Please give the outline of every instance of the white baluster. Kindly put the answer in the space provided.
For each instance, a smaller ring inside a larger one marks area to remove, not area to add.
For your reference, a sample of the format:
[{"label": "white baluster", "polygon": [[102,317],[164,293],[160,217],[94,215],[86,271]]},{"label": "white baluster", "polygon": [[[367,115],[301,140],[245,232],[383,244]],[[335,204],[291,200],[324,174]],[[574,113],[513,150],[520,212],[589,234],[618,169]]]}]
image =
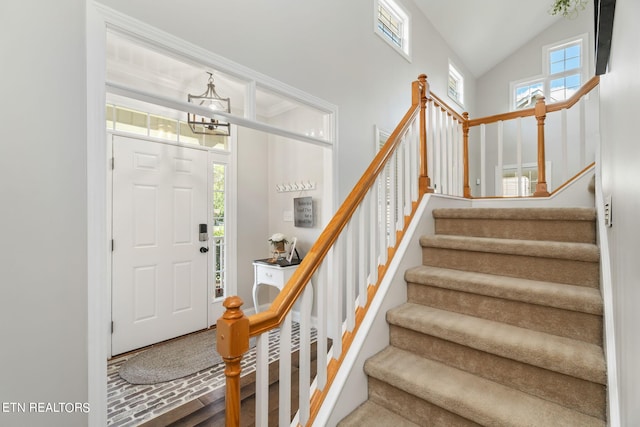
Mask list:
[{"label": "white baluster", "polygon": [[386,264],[387,258],[387,232],[388,212],[387,203],[388,197],[387,168],[384,168],[380,175],[380,195],[379,202],[380,216],[379,231],[380,235],[379,244],[379,264],[382,265]]},{"label": "white baluster", "polygon": [[300,321],[299,380],[299,408],[298,412],[300,425],[306,425],[309,419],[310,411],[310,396],[311,374],[310,363],[311,359],[310,355],[311,347],[311,321],[312,289],[309,283],[303,292],[300,305]]},{"label": "white baluster", "polygon": [[496,177],[497,181],[496,184],[497,196],[503,196],[503,182],[502,178],[503,170],[503,139],[504,133],[503,131],[504,125],[503,121],[499,121],[498,124],[498,172]]},{"label": "white baluster", "polygon": [[486,169],[486,125],[481,123],[480,128],[481,139],[480,144],[481,168],[480,174],[481,178],[481,197],[486,197],[486,182],[487,178]]},{"label": "white baluster", "polygon": [[355,277],[356,268],[355,261],[356,261],[354,248],[355,242],[355,238],[354,233],[357,228],[353,222],[353,217],[342,232],[345,233],[346,241],[345,255],[346,259],[345,265],[346,271],[344,285],[346,297],[346,330],[351,332],[355,326],[355,294],[356,290],[355,285],[356,278]]},{"label": "white baluster", "polygon": [[342,273],[343,259],[344,254],[343,247],[343,240],[344,235],[341,233],[334,245],[332,253],[333,265],[332,269],[333,273],[333,277],[332,284],[329,288],[331,292],[330,297],[332,313],[331,338],[333,339],[332,352],[334,358],[339,359],[342,352],[342,313],[344,286],[344,282]]},{"label": "white baluster", "polygon": [[389,236],[389,240],[388,247],[396,247],[396,207],[397,201],[396,197],[397,189],[397,152],[394,152],[388,164],[389,174],[389,191],[387,208],[388,210],[388,219],[387,223]]},{"label": "white baluster", "polygon": [[291,421],[291,339],[292,325],[291,318],[292,314],[289,312],[282,323],[280,329],[280,341],[279,350],[280,354],[279,361],[279,424],[281,426],[289,425]]},{"label": "white baluster", "polygon": [[412,125],[410,133],[403,147],[403,155],[404,161],[403,165],[404,177],[404,186],[405,190],[404,195],[404,204],[403,215],[407,216],[411,214],[412,206],[411,204],[412,200],[413,182],[418,180],[413,179],[414,175],[412,175],[412,164],[411,157],[419,157],[410,151],[415,140],[414,129]]},{"label": "white baluster", "polygon": [[560,182],[566,182],[568,178],[569,165],[568,142],[567,110],[568,109],[561,109],[561,153],[562,157],[561,161],[562,167],[561,173]]},{"label": "white baluster", "polygon": [[445,127],[446,131],[445,135],[446,159],[446,177],[445,181],[446,185],[443,190],[444,194],[451,194],[453,173],[453,162],[452,158],[453,154],[452,151],[453,147],[452,128],[452,116],[448,114],[445,114]]},{"label": "white baluster", "polygon": [[440,121],[441,117],[440,111],[440,107],[434,106],[434,114],[435,114],[433,126],[434,127],[433,150],[433,180],[434,192],[439,193],[442,188],[442,183],[440,177],[442,160],[440,151],[441,143],[441,125]]},{"label": "white baluster", "polygon": [[518,117],[516,120],[517,128],[517,149],[516,156],[517,170],[516,174],[517,178],[517,196],[523,196],[526,194],[522,194],[522,132],[522,118]]},{"label": "white baluster", "polygon": [[268,427],[269,381],[268,375],[269,371],[269,350],[268,346],[269,340],[269,332],[266,332],[256,337],[256,406],[255,423],[256,427]]},{"label": "white baluster", "polygon": [[580,119],[579,130],[579,139],[580,143],[579,160],[579,170],[587,166],[586,163],[586,102],[585,97],[582,97],[579,102],[579,115]]},{"label": "white baluster", "polygon": [[368,228],[368,218],[370,213],[368,210],[370,193],[368,192],[362,202],[358,212],[358,251],[358,264],[359,268],[358,277],[358,299],[360,307],[365,307],[367,300],[367,276],[366,272],[367,266],[367,258],[366,231]]},{"label": "white baluster", "polygon": [[369,236],[370,238],[369,244],[370,248],[369,255],[369,283],[374,285],[377,284],[378,276],[378,258],[377,254],[378,242],[379,237],[377,231],[378,231],[379,215],[378,209],[379,203],[379,190],[378,181],[377,179],[370,191],[369,200],[369,210],[371,219],[369,224],[370,230]]},{"label": "white baluster", "polygon": [[327,381],[327,318],[328,296],[327,289],[328,285],[327,278],[327,263],[326,259],[319,267],[317,271],[316,290],[317,300],[316,304],[317,316],[317,389],[323,390]]}]

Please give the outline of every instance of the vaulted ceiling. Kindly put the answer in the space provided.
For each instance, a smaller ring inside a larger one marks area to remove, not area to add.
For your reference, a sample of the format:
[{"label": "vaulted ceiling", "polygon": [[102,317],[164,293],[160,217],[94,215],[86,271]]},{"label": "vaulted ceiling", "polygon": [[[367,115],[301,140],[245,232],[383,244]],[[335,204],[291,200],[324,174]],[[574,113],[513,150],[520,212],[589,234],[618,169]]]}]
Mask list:
[{"label": "vaulted ceiling", "polygon": [[413,0],[416,4],[441,34],[475,77],[480,77],[515,51],[521,46],[561,18],[548,14],[552,0]]}]

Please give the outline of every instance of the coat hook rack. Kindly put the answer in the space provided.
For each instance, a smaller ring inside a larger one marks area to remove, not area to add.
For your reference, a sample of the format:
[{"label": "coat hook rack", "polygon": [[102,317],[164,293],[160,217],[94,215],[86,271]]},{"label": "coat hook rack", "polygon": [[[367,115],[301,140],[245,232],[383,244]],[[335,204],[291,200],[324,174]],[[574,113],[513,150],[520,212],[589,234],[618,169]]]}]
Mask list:
[{"label": "coat hook rack", "polygon": [[309,180],[305,181],[293,182],[278,184],[276,186],[276,191],[280,193],[285,192],[306,191],[311,190],[315,190],[316,186],[316,183]]}]

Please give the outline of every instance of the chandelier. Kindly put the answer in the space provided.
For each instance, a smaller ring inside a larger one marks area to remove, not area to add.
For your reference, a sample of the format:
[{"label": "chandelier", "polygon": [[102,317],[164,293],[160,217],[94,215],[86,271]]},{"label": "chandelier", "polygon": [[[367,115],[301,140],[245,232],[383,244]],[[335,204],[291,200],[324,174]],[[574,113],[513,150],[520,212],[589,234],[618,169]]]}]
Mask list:
[{"label": "chandelier", "polygon": [[[200,95],[194,95],[188,94],[188,102],[200,106],[211,109],[213,112],[220,111],[230,113],[230,98],[223,98],[218,95],[215,89],[213,75],[211,72],[207,72],[209,75],[206,91]],[[188,123],[193,133],[198,134],[226,136],[230,136],[230,124],[221,120],[190,113],[188,113]]]}]

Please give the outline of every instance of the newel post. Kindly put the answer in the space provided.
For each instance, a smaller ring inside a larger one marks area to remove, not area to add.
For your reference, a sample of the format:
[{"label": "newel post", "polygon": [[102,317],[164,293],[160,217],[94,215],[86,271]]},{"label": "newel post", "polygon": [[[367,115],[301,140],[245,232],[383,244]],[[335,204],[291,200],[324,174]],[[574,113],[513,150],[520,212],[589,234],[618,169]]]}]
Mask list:
[{"label": "newel post", "polygon": [[420,108],[419,118],[420,136],[420,148],[419,152],[420,160],[420,166],[419,189],[420,194],[431,193],[435,191],[431,187],[430,178],[428,174],[427,142],[426,123],[426,106],[429,96],[429,86],[426,74],[420,74],[416,83],[413,88],[412,99],[414,106],[419,102]]},{"label": "newel post", "polygon": [[469,182],[469,152],[468,148],[469,130],[469,113],[467,112],[462,113],[464,119],[462,124],[463,132],[463,196],[466,198],[472,198],[471,193]]},{"label": "newel post", "polygon": [[539,97],[535,105],[535,114],[537,122],[538,138],[537,140],[538,144],[538,180],[534,194],[534,197],[545,197],[550,195],[547,189],[546,176],[545,147],[545,129],[544,124],[546,117],[546,105],[543,97]]},{"label": "newel post", "polygon": [[217,348],[225,363],[226,386],[225,399],[225,409],[226,427],[236,427],[240,425],[240,384],[241,362],[243,354],[249,350],[249,320],[244,314],[241,309],[243,302],[239,297],[233,296],[225,299],[223,306],[227,309],[222,317],[217,320],[216,332]]}]

